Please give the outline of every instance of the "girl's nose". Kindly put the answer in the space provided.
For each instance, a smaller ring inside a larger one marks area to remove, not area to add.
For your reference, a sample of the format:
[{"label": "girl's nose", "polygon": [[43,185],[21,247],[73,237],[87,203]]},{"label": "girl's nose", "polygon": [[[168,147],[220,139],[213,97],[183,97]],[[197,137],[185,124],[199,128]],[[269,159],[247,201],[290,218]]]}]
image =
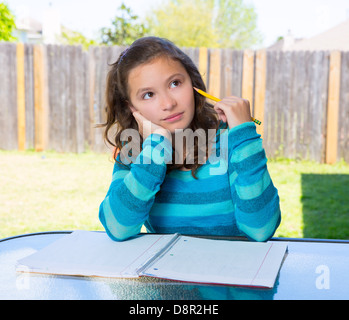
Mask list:
[{"label": "girl's nose", "polygon": [[172,96],[168,94],[164,94],[162,97],[161,103],[161,107],[164,111],[173,109],[176,105],[176,101]]}]

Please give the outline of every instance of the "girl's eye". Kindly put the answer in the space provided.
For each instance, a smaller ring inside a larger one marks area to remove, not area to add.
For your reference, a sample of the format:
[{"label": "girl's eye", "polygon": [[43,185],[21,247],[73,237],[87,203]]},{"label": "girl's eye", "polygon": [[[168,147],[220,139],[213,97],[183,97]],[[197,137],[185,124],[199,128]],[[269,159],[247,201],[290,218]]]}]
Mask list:
[{"label": "girl's eye", "polygon": [[179,80],[175,80],[171,82],[170,87],[173,88],[178,87],[180,85],[180,81]]},{"label": "girl's eye", "polygon": [[155,93],[149,92],[148,92],[143,95],[143,99],[147,100],[148,99],[152,98],[154,94]]}]

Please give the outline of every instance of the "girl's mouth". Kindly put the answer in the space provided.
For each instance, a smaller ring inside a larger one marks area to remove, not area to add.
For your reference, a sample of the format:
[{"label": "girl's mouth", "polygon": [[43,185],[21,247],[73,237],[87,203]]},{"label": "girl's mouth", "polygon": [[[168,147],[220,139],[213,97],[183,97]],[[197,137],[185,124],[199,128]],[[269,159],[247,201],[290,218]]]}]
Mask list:
[{"label": "girl's mouth", "polygon": [[170,117],[165,118],[164,121],[169,122],[173,122],[181,120],[184,112],[180,112],[182,113],[178,113],[168,116]]}]

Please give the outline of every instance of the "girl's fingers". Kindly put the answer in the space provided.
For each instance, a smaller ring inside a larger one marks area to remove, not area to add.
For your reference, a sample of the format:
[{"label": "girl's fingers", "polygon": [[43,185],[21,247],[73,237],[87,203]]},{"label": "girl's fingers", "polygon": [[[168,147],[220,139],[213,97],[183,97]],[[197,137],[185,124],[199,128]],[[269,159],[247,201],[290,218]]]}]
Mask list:
[{"label": "girl's fingers", "polygon": [[223,110],[216,104],[214,107],[214,109],[216,112],[218,116],[219,120],[220,120],[226,123],[227,122],[227,118]]},{"label": "girl's fingers", "polygon": [[214,106],[214,108],[218,115],[220,120],[227,122],[230,128],[234,127],[242,123],[246,122],[251,121],[250,108],[250,103],[246,100],[232,96],[223,99]]},{"label": "girl's fingers", "polygon": [[146,118],[137,111],[136,111],[132,113],[140,128],[141,127],[143,126],[143,122],[147,120]]},{"label": "girl's fingers", "polygon": [[169,139],[170,139],[170,135],[167,131],[167,130],[162,127],[158,125],[153,123],[143,116],[140,112],[136,111],[132,113],[134,117],[137,122],[138,126],[139,133],[142,135],[143,139],[146,139],[150,134],[154,133],[158,133],[165,136]]},{"label": "girl's fingers", "polygon": [[141,118],[145,118],[137,111],[136,111],[132,113],[136,120],[139,121],[144,119]]},{"label": "girl's fingers", "polygon": [[137,110],[132,104],[128,103],[128,107],[129,107],[132,113],[137,112]]},{"label": "girl's fingers", "polygon": [[136,121],[137,122],[140,133],[142,132],[143,128],[143,122],[145,118],[137,111],[133,112],[132,114]]}]

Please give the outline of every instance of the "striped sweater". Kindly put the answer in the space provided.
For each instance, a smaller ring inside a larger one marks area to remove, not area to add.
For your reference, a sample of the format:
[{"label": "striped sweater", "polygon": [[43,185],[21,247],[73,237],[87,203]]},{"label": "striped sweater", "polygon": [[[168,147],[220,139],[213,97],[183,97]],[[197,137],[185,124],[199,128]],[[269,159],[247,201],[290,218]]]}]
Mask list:
[{"label": "striped sweater", "polygon": [[167,164],[172,158],[172,147],[170,142],[160,135],[152,134],[144,141],[141,152],[135,162],[126,166],[116,162],[113,171],[112,181],[106,196],[100,206],[99,218],[110,238],[117,241],[125,240],[139,233],[143,224],[150,233],[172,233],[212,235],[245,236],[256,241],[266,241],[272,237],[281,220],[278,192],[273,184],[267,169],[267,161],[261,138],[256,132],[255,123],[248,122],[231,129],[218,131],[219,137],[216,150],[204,165],[197,170],[196,180],[189,171],[173,170],[166,174]]}]

